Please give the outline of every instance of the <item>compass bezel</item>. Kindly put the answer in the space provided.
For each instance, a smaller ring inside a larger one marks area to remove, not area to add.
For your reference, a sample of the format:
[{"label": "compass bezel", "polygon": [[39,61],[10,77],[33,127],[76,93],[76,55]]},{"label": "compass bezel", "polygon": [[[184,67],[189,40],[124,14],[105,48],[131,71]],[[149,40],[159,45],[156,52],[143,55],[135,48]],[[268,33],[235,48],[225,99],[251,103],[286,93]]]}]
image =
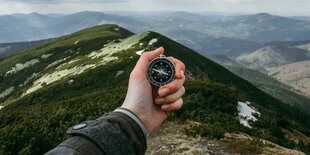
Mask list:
[{"label": "compass bezel", "polygon": [[[147,75],[148,79],[152,85],[153,84],[155,86],[159,86],[159,87],[169,83],[173,81],[175,78],[175,66],[172,61],[168,59],[165,57],[159,57],[154,59],[149,63],[148,68],[148,70]],[[162,62],[168,64],[168,65],[171,70],[171,74],[168,80],[161,82],[158,81],[154,79],[154,77],[152,75],[152,69],[153,69],[155,64],[160,63],[158,62]]]}]

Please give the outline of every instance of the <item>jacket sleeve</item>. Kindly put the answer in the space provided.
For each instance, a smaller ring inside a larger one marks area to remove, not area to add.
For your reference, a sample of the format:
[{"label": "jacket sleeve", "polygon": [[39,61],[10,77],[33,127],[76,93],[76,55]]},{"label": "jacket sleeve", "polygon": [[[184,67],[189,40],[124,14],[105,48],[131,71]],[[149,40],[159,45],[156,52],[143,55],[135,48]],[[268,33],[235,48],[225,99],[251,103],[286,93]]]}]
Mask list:
[{"label": "jacket sleeve", "polygon": [[70,128],[69,127],[67,133],[72,136],[66,140],[53,149],[46,153],[46,155],[86,155],[109,155],[138,154],[144,154],[147,148],[146,144],[146,140],[145,129],[143,124],[141,128],[141,121],[134,118],[132,118],[136,116],[126,109],[124,110],[135,116],[131,116],[125,113],[117,111],[109,113],[101,117],[96,120],[86,121]]}]

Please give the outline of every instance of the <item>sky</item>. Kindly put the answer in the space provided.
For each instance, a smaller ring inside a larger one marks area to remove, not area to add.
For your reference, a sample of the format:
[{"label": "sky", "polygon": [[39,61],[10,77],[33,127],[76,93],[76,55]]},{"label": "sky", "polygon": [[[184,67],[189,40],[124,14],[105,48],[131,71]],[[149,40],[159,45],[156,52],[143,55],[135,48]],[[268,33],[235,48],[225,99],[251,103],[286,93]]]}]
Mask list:
[{"label": "sky", "polygon": [[229,13],[240,14],[250,14],[264,12],[276,15],[289,16],[310,16],[310,0],[0,0],[0,14],[25,13],[37,12],[45,14],[50,13],[57,13],[68,14],[81,11],[146,11],[180,11],[195,12],[218,13],[231,14]]}]

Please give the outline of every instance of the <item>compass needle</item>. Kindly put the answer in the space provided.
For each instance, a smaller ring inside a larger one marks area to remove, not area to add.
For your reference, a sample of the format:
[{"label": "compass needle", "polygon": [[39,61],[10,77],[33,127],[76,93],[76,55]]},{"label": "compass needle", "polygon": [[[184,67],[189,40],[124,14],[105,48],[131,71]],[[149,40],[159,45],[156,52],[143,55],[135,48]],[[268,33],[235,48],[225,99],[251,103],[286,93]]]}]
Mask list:
[{"label": "compass needle", "polygon": [[173,63],[163,55],[160,56],[151,61],[148,67],[148,78],[151,83],[156,86],[161,86],[165,84],[169,83],[175,79],[175,67]]}]

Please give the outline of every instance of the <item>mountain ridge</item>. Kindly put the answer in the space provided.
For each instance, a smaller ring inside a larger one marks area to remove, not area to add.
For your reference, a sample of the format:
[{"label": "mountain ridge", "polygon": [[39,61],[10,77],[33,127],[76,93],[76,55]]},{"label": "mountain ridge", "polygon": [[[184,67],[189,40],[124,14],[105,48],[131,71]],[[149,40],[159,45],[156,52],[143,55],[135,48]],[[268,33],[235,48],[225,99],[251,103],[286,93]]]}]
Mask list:
[{"label": "mountain ridge", "polygon": [[[204,57],[189,48],[155,32],[147,32],[135,34],[116,25],[103,25],[83,30],[76,33],[55,39],[22,53],[17,54],[0,61],[0,65],[5,67],[0,69],[0,92],[14,85],[14,91],[6,97],[1,99],[5,107],[0,110],[0,134],[2,146],[0,152],[27,154],[42,154],[64,139],[66,129],[72,125],[88,119],[94,119],[105,113],[114,109],[120,105],[125,97],[129,74],[140,56],[135,53],[142,50],[148,51],[160,46],[165,47],[165,54],[181,60],[187,65],[186,75],[189,79],[185,84],[187,92],[183,99],[187,102],[179,111],[174,112],[173,119],[182,120],[194,120],[201,124],[192,126],[186,131],[190,136],[198,135],[216,138],[222,138],[226,132],[243,132],[251,135],[270,140],[284,146],[305,151],[310,147],[304,144],[306,140],[301,138],[297,144],[285,138],[285,130],[295,133],[291,128],[302,133],[305,137],[309,137],[309,115],[296,108],[287,105],[265,93],[247,81],[232,73],[227,69]],[[241,105],[250,107],[260,112],[260,116],[255,115],[258,121],[249,121],[251,128],[241,125],[239,111]],[[28,90],[39,85],[41,88],[31,92],[20,98]],[[52,82],[42,82],[41,78],[50,80],[50,76],[59,80]],[[19,84],[23,83],[35,73],[39,75],[30,78],[29,82],[19,87]],[[157,42],[149,44],[156,37]],[[20,68],[19,62],[24,68]]]}]

